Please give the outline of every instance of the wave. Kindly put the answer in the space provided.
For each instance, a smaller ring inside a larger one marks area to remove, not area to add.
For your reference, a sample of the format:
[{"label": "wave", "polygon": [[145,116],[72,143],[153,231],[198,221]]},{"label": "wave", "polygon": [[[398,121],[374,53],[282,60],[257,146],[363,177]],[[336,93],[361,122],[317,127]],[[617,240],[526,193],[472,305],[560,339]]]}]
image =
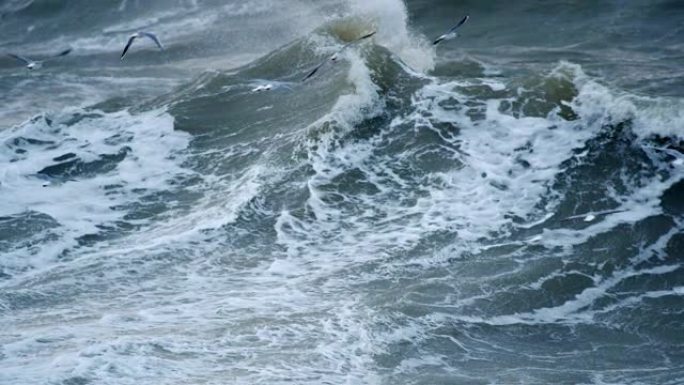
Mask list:
[{"label": "wave", "polygon": [[1,160],[11,166],[4,168],[0,180],[2,192],[5,198],[0,206],[0,215],[5,229],[2,267],[6,274],[13,274],[31,268],[44,268],[59,260],[68,260],[76,249],[119,236],[142,226],[159,212],[159,202],[164,192],[173,188],[172,180],[187,175],[180,164],[179,152],[187,146],[189,139],[186,134],[173,130],[173,118],[162,110],[152,111],[134,116],[126,112],[106,113],[95,110],[74,110],[55,115],[39,116],[10,130],[3,131],[0,140],[4,144],[0,153]]},{"label": "wave", "polygon": [[[0,134],[0,194],[0,287],[0,316],[16,329],[3,343],[0,358],[8,368],[0,377],[11,382],[196,382],[277,383],[285,378],[298,383],[506,382],[590,383],[634,378],[659,379],[661,363],[677,357],[681,320],[672,311],[682,300],[682,266],[675,253],[681,248],[684,167],[678,99],[641,96],[621,89],[580,64],[562,61],[538,71],[520,71],[476,54],[438,59],[423,33],[432,33],[411,24],[403,1],[294,3],[281,19],[298,22],[284,27],[272,3],[182,2],[189,15],[159,11],[109,25],[106,36],[82,37],[77,44],[107,51],[97,45],[125,31],[147,25],[189,26],[169,33],[172,56],[147,58],[144,49],[117,73],[131,75],[108,84],[113,89],[149,76],[168,77],[153,98],[107,93],[88,104],[38,115]],[[215,25],[199,32],[201,21],[221,21],[226,14],[259,28],[272,22],[261,43],[221,41],[239,28],[232,24],[203,46]],[[304,74],[344,44],[375,28],[378,36],[343,52],[340,60],[303,83]],[[145,7],[130,0],[106,5],[107,10],[128,14]],[[625,348],[649,352],[625,374]],[[272,92],[251,92],[257,84],[274,84]],[[34,87],[48,75],[25,82]]]}]

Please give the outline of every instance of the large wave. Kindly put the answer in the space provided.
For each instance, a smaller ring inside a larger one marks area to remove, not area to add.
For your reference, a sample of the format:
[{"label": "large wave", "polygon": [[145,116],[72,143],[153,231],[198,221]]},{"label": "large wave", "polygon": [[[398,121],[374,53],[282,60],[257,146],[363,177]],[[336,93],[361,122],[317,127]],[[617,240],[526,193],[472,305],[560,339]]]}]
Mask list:
[{"label": "large wave", "polygon": [[[682,288],[681,246],[684,155],[682,151],[680,99],[648,96],[621,89],[574,62],[556,61],[542,70],[518,71],[484,57],[453,55],[439,59],[401,1],[292,2],[285,9],[281,2],[178,1],[173,7],[130,0],[108,4],[34,2],[11,11],[25,18],[101,8],[129,18],[105,23],[105,15],[89,20],[85,30],[105,31],[97,37],[74,28],[76,56],[85,63],[72,77],[41,75],[22,84],[50,89],[58,82],[82,85],[89,98],[51,101],[46,111],[0,132],[0,252],[0,319],[10,325],[11,334],[0,335],[0,383],[285,383],[318,384],[437,383],[549,383],[662,382],[681,377],[681,371],[668,365],[678,358]],[[120,68],[108,62],[120,35],[150,25],[169,38],[167,57],[142,48]],[[343,52],[342,57],[305,82],[303,76],[332,53],[372,29],[378,35]],[[110,89],[92,96],[92,68]],[[648,352],[624,369],[625,350]],[[253,87],[273,83],[272,92],[254,93]],[[18,87],[6,99],[18,100],[27,93]],[[102,70],[125,77],[108,83]],[[65,37],[33,44],[37,51]],[[26,114],[20,101],[11,116]],[[236,33],[247,37],[242,41],[227,40]],[[47,102],[37,97],[33,108]],[[137,85],[147,92],[130,93]]]}]

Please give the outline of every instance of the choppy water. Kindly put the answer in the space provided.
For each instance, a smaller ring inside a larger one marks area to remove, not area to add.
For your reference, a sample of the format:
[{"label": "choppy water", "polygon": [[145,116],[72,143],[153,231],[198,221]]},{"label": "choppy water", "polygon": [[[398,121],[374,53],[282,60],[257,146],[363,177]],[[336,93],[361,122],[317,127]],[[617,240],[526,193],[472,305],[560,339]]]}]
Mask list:
[{"label": "choppy water", "polygon": [[[0,58],[0,384],[680,384],[684,382],[684,220],[684,2],[677,0],[551,1],[249,0],[92,1],[0,0],[0,50],[39,58],[71,46],[74,53],[29,74],[10,58]],[[304,84],[298,81],[318,62],[350,40],[375,28],[374,39],[345,51],[340,61]],[[117,57],[128,35],[139,29],[153,30],[163,38],[168,50],[159,53],[148,41],[136,45],[123,63]],[[466,13],[472,15],[460,38],[434,48],[429,42]],[[251,93],[255,85],[275,83],[272,92]]]}]

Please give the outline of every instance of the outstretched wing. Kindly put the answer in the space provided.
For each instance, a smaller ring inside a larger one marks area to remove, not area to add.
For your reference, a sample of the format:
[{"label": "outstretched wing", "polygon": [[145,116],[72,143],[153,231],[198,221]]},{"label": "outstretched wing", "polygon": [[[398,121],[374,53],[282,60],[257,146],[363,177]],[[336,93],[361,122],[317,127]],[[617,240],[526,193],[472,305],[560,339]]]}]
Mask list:
[{"label": "outstretched wing", "polygon": [[58,54],[53,56],[54,57],[62,57],[67,55],[71,53],[72,52],[72,48],[69,48],[59,53]]},{"label": "outstretched wing", "polygon": [[338,50],[332,55],[327,58],[317,66],[309,73],[304,77],[302,81],[305,81],[315,75],[327,62],[331,60],[335,60],[334,58],[343,51],[347,48],[361,41],[369,38],[376,34],[377,30],[367,34],[353,41],[348,43]]},{"label": "outstretched wing", "polygon": [[121,55],[120,59],[123,60],[126,54],[137,37],[137,34],[135,34],[130,37]]},{"label": "outstretched wing", "polygon": [[72,51],[72,47],[61,52],[46,59],[43,61],[47,61],[62,57],[67,55],[71,53]]},{"label": "outstretched wing", "polygon": [[373,36],[378,32],[376,31],[372,31],[374,32],[369,33],[358,38],[344,45],[337,53],[338,54],[345,49],[349,47]]},{"label": "outstretched wing", "polygon": [[28,59],[24,57],[10,53],[7,55],[17,60],[22,62],[27,65],[31,63],[31,60]]},{"label": "outstretched wing", "polygon": [[150,39],[157,45],[160,50],[164,50],[164,47],[157,36],[153,33],[147,32],[140,32],[139,34]]},{"label": "outstretched wing", "polygon": [[313,69],[302,79],[302,83],[303,82],[307,80],[316,74],[320,69],[324,65],[330,60],[330,56],[329,58],[327,58]]},{"label": "outstretched wing", "polygon": [[446,37],[446,35],[443,35],[439,37],[433,42],[433,45],[436,45],[443,41]]},{"label": "outstretched wing", "polygon": [[355,42],[358,42],[369,38],[373,36],[377,33],[377,31],[373,31],[369,33],[360,37],[361,38],[356,39]]},{"label": "outstretched wing", "polygon": [[434,40],[433,45],[436,45],[443,41],[454,37],[457,30],[469,20],[469,16],[468,15],[464,17],[461,20],[445,34],[440,36]]},{"label": "outstretched wing", "polygon": [[469,15],[467,15],[462,19],[460,20],[458,24],[453,27],[449,30],[449,33],[453,33],[454,32],[467,22],[469,19]]}]

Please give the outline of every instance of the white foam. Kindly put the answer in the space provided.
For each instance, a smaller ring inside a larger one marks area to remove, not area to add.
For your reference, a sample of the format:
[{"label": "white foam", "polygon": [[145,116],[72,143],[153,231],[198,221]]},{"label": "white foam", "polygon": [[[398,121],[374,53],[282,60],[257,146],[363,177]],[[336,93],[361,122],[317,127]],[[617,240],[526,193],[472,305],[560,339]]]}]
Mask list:
[{"label": "white foam", "polygon": [[664,97],[649,97],[637,95],[622,91],[615,91],[587,76],[579,65],[563,62],[556,68],[556,75],[561,76],[569,73],[579,91],[577,97],[569,104],[575,112],[582,116],[584,120],[591,121],[598,118],[605,124],[614,124],[629,121],[633,124],[632,130],[642,139],[647,139],[655,135],[684,140],[684,103],[681,99]]},{"label": "white foam", "polygon": [[[275,225],[279,246],[286,251],[262,256],[245,255],[222,242],[221,227],[236,222],[239,211],[259,193],[263,185],[277,179],[277,166],[251,165],[235,177],[203,175],[203,182],[197,188],[203,195],[188,211],[177,213],[102,248],[84,253],[70,264],[41,275],[62,283],[72,274],[86,287],[99,287],[105,281],[107,294],[80,297],[65,309],[51,306],[1,316],[18,328],[11,339],[0,336],[6,357],[0,379],[10,383],[60,382],[77,375],[105,383],[151,384],[166,380],[181,382],[227,382],[239,384],[272,383],[288,378],[297,383],[377,383],[382,380],[375,370],[375,355],[383,352],[383,345],[373,334],[375,311],[362,306],[359,296],[336,290],[342,282],[336,279],[320,281],[352,263],[379,257],[365,253],[334,258],[349,244],[349,254],[360,251],[375,252],[391,242],[408,247],[420,240],[421,225],[414,225],[407,238],[400,237],[402,218],[420,211],[430,203],[424,200],[412,210],[388,210],[389,221],[382,231],[374,235],[368,218],[349,218],[348,213],[329,204],[327,193],[320,188],[336,176],[360,164],[369,171],[382,189],[384,177],[401,184],[403,180],[390,169],[369,169],[365,163],[377,143],[357,144],[339,150],[344,138],[360,122],[383,112],[384,103],[360,54],[364,49],[346,51],[348,89],[338,98],[330,113],[307,129],[306,135],[313,137],[305,147],[314,176],[304,181],[310,194],[304,214],[284,208]],[[124,113],[119,126],[150,149],[133,148],[133,152],[160,158],[187,145],[188,136],[172,132],[172,120],[164,114],[145,128],[127,121],[136,118]],[[188,172],[178,165],[185,156],[146,169],[145,164],[122,166],[121,177],[130,189],[141,186],[173,191],[163,176]],[[107,200],[98,189],[102,176],[89,181],[70,182],[49,187],[64,196],[77,191],[60,192],[86,182],[94,196],[83,203],[103,202],[96,214],[106,223],[120,218],[119,214],[107,217]],[[136,131],[154,127],[180,140],[164,148],[158,137],[138,138]],[[385,18],[378,42],[401,50],[401,40],[392,40],[394,20]],[[87,140],[91,147],[104,146],[96,129],[88,135],[79,131],[73,146],[86,156],[90,152],[77,148]],[[60,221],[75,221],[71,238],[82,233],[81,214],[71,217],[57,211]],[[100,264],[102,276],[92,277],[80,271],[91,264]],[[253,258],[258,262],[257,267],[241,267],[230,259]],[[43,346],[34,341],[36,334],[64,340]],[[387,3],[404,19],[400,26],[405,30],[405,9],[400,2]],[[116,203],[137,201],[138,196],[127,189]],[[338,232],[338,225],[352,225],[358,220],[358,232]],[[41,317],[57,320],[65,328],[54,331],[54,322],[42,323]],[[381,7],[368,5],[366,10],[383,18]],[[46,154],[46,159],[32,160],[42,165],[54,156]],[[146,279],[134,280],[135,271],[144,274]],[[177,256],[183,263],[164,262]],[[409,57],[418,51],[407,50],[403,55]],[[326,122],[335,128],[325,133]],[[83,122],[79,128],[85,130],[89,125]],[[55,245],[56,254],[64,245]],[[103,149],[90,154],[95,158]]]},{"label": "white foam", "polygon": [[[278,240],[296,256],[306,247],[312,259],[318,252],[325,253],[333,249],[346,251],[345,255],[336,257],[335,264],[327,264],[324,269],[333,271],[352,261],[361,262],[369,258],[381,258],[394,250],[409,249],[430,232],[447,230],[458,233],[456,245],[445,251],[442,257],[453,256],[452,249],[466,247],[489,237],[494,228],[501,232],[511,225],[511,215],[526,218],[535,212],[540,199],[546,194],[548,185],[561,170],[559,165],[573,155],[573,149],[580,147],[603,127],[601,121],[596,119],[583,130],[575,130],[575,123],[565,121],[553,113],[546,117],[514,117],[500,111],[500,105],[507,100],[489,100],[480,107],[486,112],[483,120],[472,120],[466,109],[443,109],[442,103],[468,100],[467,96],[458,92],[458,88],[472,84],[467,82],[431,83],[415,95],[415,111],[408,116],[394,120],[389,130],[367,141],[340,144],[335,133],[320,137],[310,146],[309,159],[317,175],[308,183],[310,195],[308,205],[316,219],[314,225],[288,215],[281,217]],[[443,138],[445,148],[453,153],[455,167],[449,171],[438,171],[426,174],[420,190],[425,193],[408,206],[402,200],[410,201],[415,192],[415,182],[398,176],[397,161],[419,149],[407,150],[406,154],[378,155],[374,150],[392,141],[394,136],[403,137],[408,122],[414,122],[416,130],[433,130]],[[359,169],[381,193],[369,196],[363,195],[347,198],[356,202],[361,212],[359,216],[351,216],[334,205],[326,203],[327,194],[320,189],[343,172]],[[348,124],[370,115],[359,111],[359,107],[376,100],[371,86],[365,86],[369,93],[357,95],[350,99],[342,98],[335,110],[353,112],[339,120]],[[311,245],[320,234],[313,229],[335,235],[327,241],[340,242],[335,246]],[[460,129],[459,135],[451,136],[432,126],[432,122],[449,123]],[[367,74],[360,70],[357,84],[367,84]],[[519,164],[520,158],[530,164],[527,169]],[[441,253],[427,259],[441,259]],[[472,85],[479,85],[482,81],[474,79]],[[527,146],[531,147],[529,151],[517,150]],[[540,237],[536,242],[545,243]]]},{"label": "white foam", "polygon": [[112,248],[108,253],[117,254],[135,252],[156,252],[182,246],[195,241],[205,238],[202,233],[206,231],[218,229],[236,221],[239,211],[258,194],[262,185],[262,181],[275,172],[268,173],[258,165],[249,169],[242,175],[234,179],[225,180],[210,176],[204,176],[204,182],[197,187],[203,194],[202,198],[193,204],[193,208],[188,212],[178,213],[173,217],[146,230],[141,231],[128,237],[121,243]]},{"label": "white foam", "polygon": [[550,230],[544,230],[544,246],[549,248],[556,247],[571,247],[585,243],[591,238],[603,233],[610,231],[623,224],[632,224],[642,220],[662,213],[661,200],[663,193],[676,183],[684,178],[684,172],[680,171],[669,179],[663,180],[656,179],[643,186],[634,188],[627,194],[613,197],[622,205],[601,218],[603,219],[584,229],[570,229],[566,228]]},{"label": "white foam", "polygon": [[[22,123],[32,116],[45,113],[54,113],[59,114],[65,111],[76,111],[124,94],[128,97],[160,93],[168,90],[178,85],[179,79],[145,77],[141,76],[131,77],[90,76],[76,75],[68,73],[50,74],[37,74],[17,82],[15,86],[8,92],[0,96],[3,108],[0,112],[0,126],[9,127]],[[55,92],[59,93],[61,97],[54,97]]]},{"label": "white foam", "polygon": [[[276,382],[361,384],[382,382],[376,360],[391,344],[429,337],[435,326],[461,321],[499,325],[588,322],[594,314],[583,310],[624,280],[639,275],[660,275],[675,271],[679,265],[619,270],[609,278],[592,277],[596,285],[559,306],[494,317],[459,316],[459,307],[492,296],[490,292],[449,303],[449,313],[434,313],[421,319],[413,316],[403,328],[380,306],[371,308],[355,287],[408,264],[435,264],[464,252],[475,251],[515,225],[511,216],[532,220],[534,228],[550,217],[538,206],[552,180],[563,172],[561,165],[606,123],[631,114],[629,106],[609,111],[596,109],[592,101],[603,101],[600,88],[588,81],[577,105],[583,129],[552,114],[547,117],[515,117],[500,111],[504,99],[478,104],[459,89],[473,85],[490,84],[493,90],[502,87],[499,83],[479,80],[430,84],[414,95],[414,111],[396,119],[380,133],[366,140],[346,137],[360,123],[383,112],[383,102],[360,55],[352,49],[344,54],[351,64],[346,77],[351,89],[339,98],[330,113],[307,129],[310,136],[301,165],[312,169],[300,186],[310,194],[304,207],[287,202],[274,222],[279,249],[268,255],[251,255],[203,234],[218,235],[222,226],[237,222],[239,211],[283,170],[261,164],[246,166],[244,172],[231,177],[206,175],[197,190],[203,194],[191,209],[87,255],[87,263],[101,262],[100,277],[78,276],[82,285],[106,288],[73,304],[1,315],[14,329],[11,336],[0,336],[5,356],[0,380],[10,383],[58,382],[77,375],[107,383],[155,384],[161,381],[251,384]],[[81,213],[53,212],[59,221],[71,226],[71,238],[121,217],[106,210],[112,203],[99,189],[104,182],[127,185],[113,203],[133,202],[140,197],[129,188],[169,190],[167,177],[189,172],[178,164],[185,158],[175,153],[187,147],[188,136],[173,131],[173,121],[166,113],[108,114],[76,125],[74,131],[51,132],[45,125],[23,130],[50,138],[65,134],[62,148],[18,164],[28,170],[51,164],[52,157],[70,150],[90,159],[111,150],[102,131],[122,131],[133,137],[132,159],[113,174],[50,186],[58,193],[40,204],[49,207],[52,199],[64,199]],[[572,245],[620,223],[631,223],[658,212],[659,194],[671,184],[672,180],[630,190],[623,202],[625,211],[609,214],[569,240],[553,230],[529,238],[540,245],[553,247],[557,241]],[[442,160],[450,166],[436,171],[410,169],[411,157],[423,150],[419,143],[388,155],[378,151],[406,133],[435,134],[444,142],[436,146],[450,155]],[[340,194],[338,202],[327,187],[354,170],[378,191]],[[449,250],[414,250],[423,240],[436,233],[457,234]],[[402,361],[397,370],[407,372],[440,364],[440,358],[429,354]],[[681,294],[682,288],[645,293],[645,298]],[[28,184],[27,171],[16,170],[7,180]],[[89,205],[94,206],[94,222],[80,222]],[[93,195],[79,205],[71,197],[85,191]],[[34,339],[40,334],[58,342],[42,345]],[[130,277],[129,268],[146,274],[138,282]],[[253,258],[259,263],[242,266],[232,260]],[[170,261],[149,261],[163,250]],[[63,282],[71,271],[57,272],[54,280]],[[373,13],[382,9],[376,4],[361,5]],[[354,269],[368,262],[379,262],[377,267]],[[530,164],[529,169],[518,164],[516,156]],[[476,109],[483,114],[479,119],[469,114]],[[175,254],[182,254],[183,263],[176,263]],[[468,111],[466,100],[477,105]],[[452,336],[450,342],[462,347]]]},{"label": "white foam", "polygon": [[[555,110],[544,117],[511,116],[499,108],[508,99],[490,100],[478,107],[484,112],[483,118],[472,118],[464,104],[469,98],[457,90],[483,83],[479,80],[429,84],[414,97],[415,111],[408,116],[395,119],[390,130],[369,140],[340,144],[333,136],[321,138],[310,149],[309,157],[316,174],[308,183],[310,197],[308,207],[314,215],[312,220],[283,211],[277,226],[279,243],[287,248],[291,264],[294,260],[300,273],[331,274],[335,271],[409,250],[432,232],[449,231],[457,234],[453,244],[432,254],[419,254],[404,263],[412,265],[429,265],[450,260],[461,253],[488,249],[491,237],[503,237],[512,228],[530,228],[542,225],[551,217],[558,200],[552,200],[540,209],[539,202],[548,197],[550,184],[564,171],[561,165],[608,125],[623,122],[634,111],[629,103],[615,102],[602,86],[584,75],[578,67],[562,62],[558,73],[573,69],[579,93],[571,105],[580,118],[576,121],[565,121]],[[541,234],[533,235],[525,242],[550,248],[559,247],[569,250],[593,237],[625,223],[634,223],[660,213],[661,194],[684,176],[676,174],[665,181],[657,178],[620,196],[612,197],[623,204],[615,210],[595,213],[590,226],[580,230],[568,229],[546,230]],[[410,180],[398,176],[396,165],[411,154],[410,148],[405,153],[383,156],[374,151],[408,128],[407,122],[413,122],[415,130],[432,130],[441,136],[446,146],[455,148],[453,170],[428,173],[422,178],[421,193],[427,193],[408,205],[401,202],[410,200],[417,193]],[[361,194],[345,198],[355,203],[358,212],[354,214],[328,201],[324,186],[347,171],[358,169],[381,192],[371,195]],[[448,122],[460,132],[452,135],[432,123]],[[532,224],[517,226],[512,217],[533,219]],[[394,261],[389,269],[403,269],[404,262]],[[322,266],[314,261],[327,256],[329,262]],[[523,168],[517,160],[524,160],[529,166]],[[461,108],[443,108],[444,104]],[[511,243],[522,247],[526,243]]]},{"label": "white foam", "polygon": [[[536,324],[565,322],[570,323],[593,323],[595,311],[582,311],[587,309],[597,300],[608,295],[608,290],[614,287],[619,283],[631,277],[643,275],[660,275],[673,272],[680,269],[681,265],[669,265],[649,269],[637,270],[629,269],[617,272],[613,277],[600,281],[597,285],[586,289],[569,301],[555,307],[537,309],[529,313],[524,313],[494,317],[490,319],[482,319],[478,321],[494,325],[523,324]],[[677,290],[672,290],[662,295],[678,295]]]},{"label": "white foam", "polygon": [[[47,215],[58,223],[59,227],[53,230],[59,234],[59,240],[42,243],[34,249],[17,249],[9,252],[3,260],[3,265],[16,268],[30,266],[39,267],[55,260],[61,252],[76,245],[76,239],[84,235],[100,233],[102,226],[112,225],[127,213],[115,207],[135,200],[144,194],[165,190],[169,186],[167,181],[185,173],[180,166],[176,153],[186,147],[189,139],[187,134],[173,130],[173,118],[163,111],[154,111],[137,115],[122,112],[109,114],[76,110],[53,117],[53,124],[47,124],[45,118],[39,118],[0,133],[0,142],[5,143],[0,152],[1,162],[9,164],[0,171],[0,216],[25,215],[28,211]],[[54,179],[48,187],[42,187],[45,181],[36,177],[38,171],[46,167],[61,163],[53,159],[72,152],[83,162],[91,162],[99,159],[101,155],[121,154],[127,151],[126,157],[110,172]],[[36,139],[52,144],[36,145],[9,145],[18,138]],[[88,115],[75,124],[65,124],[76,114]],[[15,148],[27,150],[25,154],[14,153]]]}]

